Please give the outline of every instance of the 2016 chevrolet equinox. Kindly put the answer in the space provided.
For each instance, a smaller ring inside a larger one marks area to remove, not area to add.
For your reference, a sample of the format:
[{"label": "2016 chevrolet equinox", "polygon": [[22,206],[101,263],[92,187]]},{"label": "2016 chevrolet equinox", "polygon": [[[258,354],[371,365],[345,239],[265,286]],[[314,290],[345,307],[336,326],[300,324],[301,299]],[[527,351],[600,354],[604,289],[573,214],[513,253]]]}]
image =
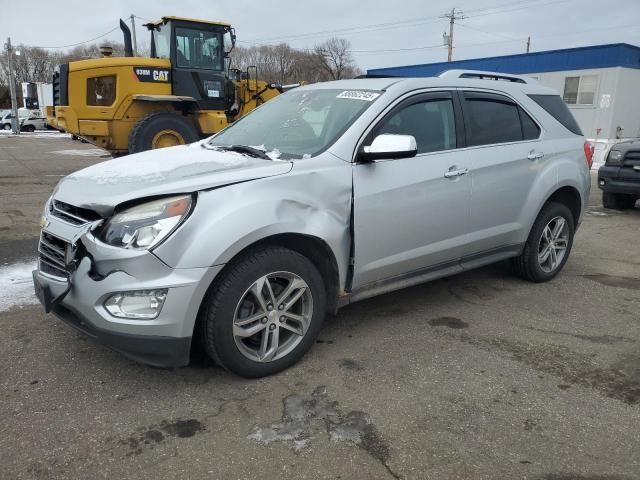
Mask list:
[{"label": "2016 chevrolet equinox", "polygon": [[448,71],[436,78],[357,79],[304,86],[277,97],[213,137],[193,144],[146,152],[100,163],[72,174],[62,180],[45,206],[34,285],[43,306],[66,322],[133,359],[155,366],[186,366],[192,346],[200,343],[219,365],[244,377],[261,377],[281,370],[297,362],[315,341],[326,313],[358,300],[512,257],[517,272],[529,281],[542,282],[554,278],[566,263],[589,194],[591,153],[575,121],[557,93],[523,77],[477,72]]}]

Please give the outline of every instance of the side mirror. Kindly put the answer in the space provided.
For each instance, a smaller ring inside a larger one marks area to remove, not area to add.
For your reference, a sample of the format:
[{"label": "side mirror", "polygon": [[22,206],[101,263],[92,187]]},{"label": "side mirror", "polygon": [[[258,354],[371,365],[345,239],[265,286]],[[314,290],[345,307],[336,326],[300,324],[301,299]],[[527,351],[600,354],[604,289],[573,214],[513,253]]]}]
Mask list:
[{"label": "side mirror", "polygon": [[364,162],[368,162],[380,159],[397,159],[414,157],[417,153],[417,144],[415,138],[411,135],[381,134],[376,137],[370,146],[363,147],[359,154],[359,159]]}]

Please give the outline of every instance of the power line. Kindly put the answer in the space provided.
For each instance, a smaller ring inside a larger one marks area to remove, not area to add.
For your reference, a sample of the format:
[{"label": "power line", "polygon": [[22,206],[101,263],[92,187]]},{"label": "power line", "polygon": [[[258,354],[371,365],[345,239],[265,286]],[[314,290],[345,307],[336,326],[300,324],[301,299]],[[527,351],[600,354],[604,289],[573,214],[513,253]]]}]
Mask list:
[{"label": "power line", "polygon": [[[364,25],[358,27],[354,27],[319,31],[275,37],[264,37],[246,40],[239,40],[239,43],[243,43],[256,46],[262,44],[277,43],[288,40],[297,40],[310,39],[323,36],[340,34],[344,36],[348,36],[365,33],[372,31],[385,30],[406,27],[439,23],[442,17],[441,15],[436,16],[434,15],[398,21]],[[543,6],[570,1],[568,0],[555,0],[538,3],[539,0],[524,0],[519,2],[497,5],[490,7],[477,8],[465,11],[474,14],[467,17],[483,16],[514,11],[530,7],[533,3],[537,6]]]},{"label": "power line", "polygon": [[429,24],[439,23],[441,17],[424,17],[421,19],[416,19],[399,22],[390,22],[382,24],[375,24],[352,28],[348,28],[332,30],[326,30],[303,34],[248,40],[240,40],[239,43],[245,43],[255,45],[261,45],[285,41],[286,40],[294,40],[309,39],[323,36],[340,34],[347,36],[375,31]]},{"label": "power line", "polygon": [[[33,46],[25,45],[29,48],[52,49],[56,49],[69,48],[86,44],[94,42],[112,33],[121,27],[117,26],[107,32],[88,40],[71,44],[66,45],[52,46]],[[130,21],[132,20],[128,19],[124,22]]]},{"label": "power line", "polygon": [[52,46],[29,46],[30,48],[51,49],[57,49],[68,48],[77,46],[93,42],[110,34],[115,31],[119,29],[119,27],[116,27],[103,34],[88,40],[76,43],[66,45]]},{"label": "power line", "polygon": [[459,26],[465,28],[463,29],[468,29],[494,36],[503,38],[509,40],[518,40],[518,39],[511,37],[498,33],[481,29],[476,27],[473,27],[465,23],[458,23]]},{"label": "power line", "polygon": [[[533,39],[546,38],[551,38],[572,35],[600,30],[620,29],[629,28],[635,28],[635,24],[631,24],[627,25],[616,25],[604,27],[593,28],[585,30],[579,30],[554,34],[538,35],[530,37]],[[493,45],[511,43],[520,43],[524,44],[527,38],[515,39],[509,40],[501,40],[488,42],[461,44],[454,46],[455,49],[470,48]],[[400,49],[394,51],[398,54],[406,54],[411,53],[412,50],[441,47],[440,45],[435,46],[416,47],[409,49]],[[357,53],[361,55],[385,53],[385,50],[371,50],[364,53]]]},{"label": "power line", "polygon": [[359,54],[380,53],[386,53],[407,51],[411,51],[427,49],[436,48],[442,48],[442,44],[435,45],[429,45],[425,46],[393,49],[366,50],[353,50],[350,52]]},{"label": "power line", "polygon": [[[533,5],[523,5],[518,7],[512,8],[507,8],[497,11],[489,11],[485,13],[478,13],[473,15],[469,15],[468,18],[473,18],[486,16],[495,14],[500,13],[508,13],[528,8]],[[535,4],[536,7],[546,6],[561,3],[565,3],[570,0],[554,0],[544,3]]]}]

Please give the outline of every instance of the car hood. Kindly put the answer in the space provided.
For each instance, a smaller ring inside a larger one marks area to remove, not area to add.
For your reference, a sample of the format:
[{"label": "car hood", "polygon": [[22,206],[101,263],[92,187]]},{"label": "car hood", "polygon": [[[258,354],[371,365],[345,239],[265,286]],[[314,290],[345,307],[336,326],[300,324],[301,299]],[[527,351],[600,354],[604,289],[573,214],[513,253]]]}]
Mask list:
[{"label": "car hood", "polygon": [[111,215],[116,207],[121,203],[152,196],[189,193],[286,173],[292,169],[292,161],[270,160],[251,157],[236,152],[220,151],[204,148],[201,141],[190,145],[173,147],[130,155],[103,162],[78,171],[62,179],[54,192],[54,199],[82,208],[91,209],[103,217]]}]

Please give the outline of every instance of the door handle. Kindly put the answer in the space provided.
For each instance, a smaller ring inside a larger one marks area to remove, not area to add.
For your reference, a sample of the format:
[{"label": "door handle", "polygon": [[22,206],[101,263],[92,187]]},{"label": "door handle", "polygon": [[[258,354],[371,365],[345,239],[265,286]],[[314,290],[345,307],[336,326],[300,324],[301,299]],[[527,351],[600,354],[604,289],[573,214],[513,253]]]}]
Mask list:
[{"label": "door handle", "polygon": [[536,152],[533,150],[531,150],[527,156],[528,159],[531,160],[536,160],[544,157],[544,153],[540,152]]},{"label": "door handle", "polygon": [[468,173],[468,169],[466,168],[454,170],[452,169],[457,168],[454,166],[444,173],[444,177],[447,178],[453,178],[465,175]]}]

